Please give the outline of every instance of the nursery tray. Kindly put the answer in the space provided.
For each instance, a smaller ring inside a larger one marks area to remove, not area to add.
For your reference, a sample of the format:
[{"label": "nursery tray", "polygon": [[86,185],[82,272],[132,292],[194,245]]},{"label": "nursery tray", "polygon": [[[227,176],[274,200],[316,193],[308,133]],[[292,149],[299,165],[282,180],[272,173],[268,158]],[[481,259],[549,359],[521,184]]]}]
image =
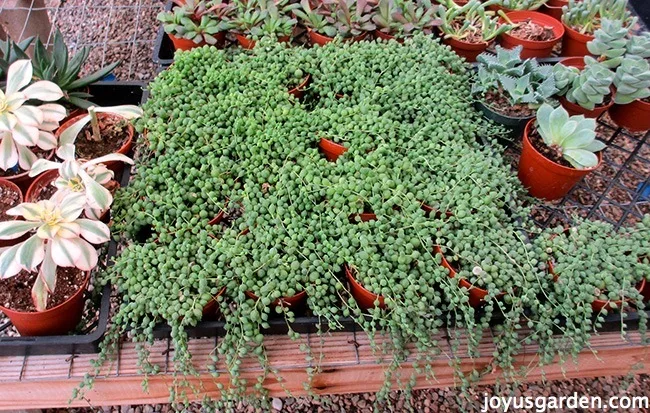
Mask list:
[{"label": "nursery tray", "polygon": [[[170,66],[173,62],[174,58],[175,49],[171,40],[165,31],[162,24],[159,25],[154,45],[153,54],[152,58],[153,62],[161,66],[166,67]],[[173,4],[172,2],[168,2],[165,7],[164,11],[166,12],[171,11]]]},{"label": "nursery tray", "polygon": [[[72,354],[95,353],[107,327],[110,310],[111,285],[106,285],[102,291],[98,318],[86,332],[76,335],[30,337],[8,337],[0,336],[0,356],[14,356],[52,354]],[[90,85],[90,92],[94,97],[92,101],[103,106],[110,106],[122,104],[138,104],[142,102],[144,95],[143,91],[144,83],[140,82],[121,82],[98,82]],[[112,265],[112,257],[116,255],[117,243],[111,239],[107,251],[108,265]],[[129,173],[123,173],[120,180],[121,185],[127,185]],[[4,324],[0,329],[7,328]]]}]

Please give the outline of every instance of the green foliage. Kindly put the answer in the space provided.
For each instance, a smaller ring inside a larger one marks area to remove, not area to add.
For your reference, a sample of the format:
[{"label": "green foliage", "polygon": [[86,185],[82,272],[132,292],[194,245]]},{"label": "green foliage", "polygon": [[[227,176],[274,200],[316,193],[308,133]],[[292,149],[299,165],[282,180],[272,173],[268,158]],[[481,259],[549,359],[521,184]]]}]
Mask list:
[{"label": "green foliage", "polygon": [[236,0],[237,11],[233,19],[233,21],[239,31],[250,36],[254,39],[258,39],[264,35],[291,36],[297,20],[289,15],[300,5],[287,0]]},{"label": "green foliage", "polygon": [[601,62],[608,68],[613,69],[617,67],[621,62],[626,51],[626,46],[628,42],[626,38],[629,32],[629,28],[623,26],[623,22],[619,20],[615,20],[603,19],[601,28],[594,33],[594,39],[587,43],[587,48],[591,54],[601,57]]},{"label": "green foliage", "polygon": [[86,76],[80,77],[79,75],[90,53],[90,47],[82,47],[74,56],[70,57],[68,48],[58,28],[54,35],[52,51],[48,52],[41,40],[37,38],[34,47],[34,56],[32,60],[34,78],[51,81],[59,86],[65,94],[63,100],[85,109],[93,104],[86,99],[93,97],[83,89],[92,83],[101,79],[112,72],[121,62],[116,62],[109,64]]},{"label": "green foliage", "polygon": [[431,35],[432,29],[440,25],[441,21],[437,16],[437,5],[433,5],[430,0],[379,0],[377,8],[372,20],[380,31],[401,38],[407,37],[420,32]]},{"label": "green foliage", "polygon": [[585,66],[578,74],[575,74],[575,70],[570,68],[559,68],[558,66],[563,66],[561,62],[557,64],[555,69],[554,74],[558,83],[563,86],[567,82],[571,82],[570,86],[566,86],[562,89],[568,101],[575,103],[588,110],[593,110],[595,106],[603,104],[606,96],[609,96],[612,92],[611,87],[614,80],[614,73],[610,70],[604,64],[589,56],[584,56]]},{"label": "green foliage", "polygon": [[569,4],[563,7],[563,13],[562,20],[566,25],[583,34],[592,34],[598,30],[602,25],[604,19],[615,20],[622,22],[623,26],[628,27],[633,26],[636,20],[632,15],[627,6],[627,0],[569,0]]},{"label": "green foliage", "polygon": [[176,37],[191,40],[198,45],[203,42],[213,45],[217,43],[217,39],[213,35],[226,31],[235,27],[230,18],[234,8],[234,4],[228,3],[221,0],[174,0],[175,7],[170,11],[161,12],[157,15],[157,19],[161,22],[166,33]]},{"label": "green foliage", "polygon": [[537,108],[543,103],[548,101],[558,92],[553,74],[553,66],[547,65],[541,65],[534,59],[521,60],[520,55],[522,47],[518,46],[513,49],[506,49],[496,46],[496,55],[486,52],[481,54],[477,57],[478,67],[477,76],[472,86],[472,92],[484,96],[487,92],[500,93],[507,97],[511,105],[526,104],[533,108]]},{"label": "green foliage", "polygon": [[627,104],[637,99],[642,99],[650,96],[650,66],[647,60],[638,58],[625,58],[616,70],[615,76],[613,81],[616,88],[616,93],[614,97],[614,102],[618,104]]},{"label": "green foliage", "polygon": [[561,155],[577,169],[594,168],[598,163],[598,158],[594,153],[604,149],[606,145],[596,139],[596,121],[591,118],[586,118],[582,115],[569,117],[568,112],[560,106],[554,109],[549,105],[545,104],[538,109],[536,122],[537,130],[547,146]]},{"label": "green foliage", "polygon": [[502,34],[511,30],[512,26],[508,24],[501,24],[498,17],[491,11],[487,11],[486,8],[489,4],[496,4],[497,0],[493,0],[483,3],[479,0],[470,0],[467,4],[460,6],[455,3],[451,0],[446,0],[445,4],[440,6],[439,11],[439,15],[442,21],[440,28],[443,33],[445,38],[452,38],[458,40],[462,40],[472,37],[478,36],[485,42],[489,42]]},{"label": "green foliage", "polygon": [[0,79],[5,79],[9,66],[17,60],[29,59],[29,58],[25,51],[34,41],[35,37],[29,37],[17,43],[12,40],[7,36],[5,40],[0,40]]},{"label": "green foliage", "polygon": [[349,38],[359,36],[363,33],[373,31],[375,28],[372,18],[375,4],[366,0],[328,0],[324,1],[316,0],[301,0],[300,4],[301,8],[293,10],[295,14],[305,26],[319,33],[330,37],[334,37],[338,35],[344,38]]},{"label": "green foliage", "polygon": [[505,8],[512,10],[536,10],[540,8],[544,4],[548,1],[546,0],[500,0],[497,4]]}]

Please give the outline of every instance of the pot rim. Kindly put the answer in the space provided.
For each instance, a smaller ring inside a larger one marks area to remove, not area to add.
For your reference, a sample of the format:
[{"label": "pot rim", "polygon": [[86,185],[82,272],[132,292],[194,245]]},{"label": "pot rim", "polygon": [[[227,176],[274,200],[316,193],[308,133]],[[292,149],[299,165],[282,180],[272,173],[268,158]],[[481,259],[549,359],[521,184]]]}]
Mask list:
[{"label": "pot rim", "polygon": [[487,104],[484,100],[476,100],[476,102],[484,107],[489,110],[500,116],[509,120],[518,122],[529,121],[535,118],[535,115],[528,116],[524,117],[515,117],[502,114],[498,111],[494,109],[491,105]]},{"label": "pot rim", "polygon": [[382,300],[385,304],[385,298],[383,295],[372,292],[366,288],[358,281],[357,281],[352,272],[350,265],[345,264],[344,268],[349,282],[364,292],[372,296],[376,299],[380,300],[380,307],[383,305]]},{"label": "pot rim", "polygon": [[524,39],[519,38],[508,33],[501,34],[504,38],[509,39],[513,42],[519,43],[526,49],[546,49],[553,46],[553,45],[561,40],[565,33],[565,29],[563,24],[552,17],[537,11],[523,10],[517,10],[515,11],[507,12],[506,15],[509,19],[515,23],[528,19],[537,24],[549,25],[553,27],[554,38],[543,41]]},{"label": "pot rim", "polygon": [[[116,114],[106,113],[101,112],[95,114],[99,117],[105,117],[112,116],[119,117],[127,121],[127,138],[121,146],[115,153],[123,153],[127,152],[132,143],[135,134],[135,130],[132,124],[125,118],[121,116]],[[81,118],[87,115],[88,113],[87,111],[83,113],[70,119],[60,126],[55,132],[55,136],[58,140],[61,133],[67,129],[73,124]],[[51,152],[54,154],[54,151]]]}]

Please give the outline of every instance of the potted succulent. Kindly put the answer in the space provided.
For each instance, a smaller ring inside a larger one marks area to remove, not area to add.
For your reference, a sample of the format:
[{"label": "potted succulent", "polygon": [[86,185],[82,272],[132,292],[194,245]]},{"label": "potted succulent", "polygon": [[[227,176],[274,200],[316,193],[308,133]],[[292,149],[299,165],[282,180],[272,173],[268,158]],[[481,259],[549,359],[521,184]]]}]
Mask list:
[{"label": "potted succulent", "polygon": [[550,100],[557,91],[553,74],[553,67],[549,65],[539,65],[535,59],[520,59],[521,45],[511,50],[496,46],[496,55],[489,53],[484,53],[478,56],[478,69],[472,85],[472,91],[477,99],[477,106],[486,117],[508,128],[513,138],[518,138],[526,125],[535,115],[535,110],[542,104]]},{"label": "potted succulent", "polygon": [[92,103],[86,99],[93,97],[88,92],[88,86],[110,74],[120,63],[119,61],[107,65],[84,77],[80,77],[79,74],[89,56],[91,48],[86,46],[82,47],[74,56],[70,55],[62,34],[56,29],[51,53],[39,39],[35,40],[34,53],[32,61],[33,69],[33,75],[36,80],[45,80],[50,81],[58,85],[64,93],[62,101],[86,110]]},{"label": "potted succulent", "polygon": [[579,115],[570,117],[567,111],[560,106],[554,109],[549,104],[544,104],[537,110],[537,118],[529,122],[524,132],[523,145],[518,171],[519,178],[532,196],[548,200],[558,199],[566,195],[569,191],[579,180],[599,166],[602,158],[600,152],[605,148],[605,144],[595,139],[596,120]]},{"label": "potted succulent", "polygon": [[220,0],[172,0],[175,6],[171,11],[158,13],[157,19],[162,22],[165,31],[172,41],[176,50],[187,50],[208,44],[223,48],[225,40],[225,32],[234,27],[229,17],[234,9],[233,5]]},{"label": "potted succulent", "polygon": [[437,16],[437,5],[433,5],[430,0],[379,0],[376,12],[372,19],[376,26],[375,36],[384,40],[396,39],[401,43],[405,37],[412,36],[413,33],[422,32],[427,34],[431,34],[433,29],[440,25],[441,21]]},{"label": "potted succulent", "polygon": [[0,81],[6,81],[6,76],[9,66],[18,60],[29,60],[29,57],[26,52],[33,42],[35,38],[34,36],[26,38],[18,43],[14,42],[8,35],[5,40],[0,40]]},{"label": "potted succulent", "polygon": [[[108,241],[110,236],[109,228],[102,222],[80,218],[87,198],[81,193],[70,193],[55,202],[51,200],[20,204],[6,213],[24,219],[0,223],[0,239],[11,240],[30,234],[28,239],[3,250],[0,256],[0,271],[2,278],[3,305],[0,309],[7,315],[22,336],[66,334],[79,323],[84,305],[83,293],[89,282],[91,270],[97,265],[98,257],[96,249],[91,243],[98,244]],[[31,300],[23,298],[31,296]]]},{"label": "potted succulent", "polygon": [[562,56],[584,56],[590,53],[586,44],[594,38],[593,33],[600,28],[602,19],[619,20],[625,27],[630,27],[634,22],[630,12],[627,6],[627,0],[569,0],[569,4],[563,7],[562,22],[564,26],[566,35],[563,37],[562,48]]},{"label": "potted succulent", "polygon": [[[76,150],[75,157],[81,159],[95,159],[114,153],[125,155],[130,151],[133,141],[134,129],[129,121],[142,116],[142,109],[133,105],[122,105],[110,107],[98,107],[92,106],[88,108],[88,113],[79,115],[65,122],[56,132],[60,146],[73,145]],[[115,171],[119,163],[113,160],[108,160],[105,165],[110,169]]]},{"label": "potted succulent", "polygon": [[301,8],[295,9],[294,13],[307,28],[310,40],[314,44],[324,45],[332,41],[337,36],[349,41],[359,41],[364,39],[370,31],[376,30],[372,20],[374,4],[365,0],[328,0],[324,1],[308,0],[301,0]]},{"label": "potted succulent", "polygon": [[510,30],[511,26],[507,24],[501,24],[492,11],[486,11],[486,7],[498,0],[491,0],[483,4],[478,0],[471,0],[463,6],[456,5],[452,0],[445,0],[439,8],[439,15],[442,21],[440,27],[443,37],[443,42],[451,47],[459,56],[463,57],[469,62],[474,62],[479,54],[486,50],[490,43],[500,35]]},{"label": "potted succulent", "polygon": [[499,0],[499,1],[489,6],[489,9],[496,11],[502,10],[507,13],[515,11],[532,11],[537,10],[547,2],[547,0]]},{"label": "potted succulent", "polygon": [[[45,160],[39,160],[35,162],[29,175],[33,177],[38,176],[31,185],[26,194],[26,202],[35,202],[48,199],[55,200],[65,196],[71,192],[77,192],[84,193],[87,201],[84,207],[85,217],[103,221],[113,200],[111,189],[114,193],[118,186],[117,182],[113,180],[114,172],[108,169],[104,164],[109,161],[133,164],[132,160],[123,154],[115,153],[87,161],[78,161],[75,157],[75,147],[70,143],[57,148],[57,157],[63,161],[62,163]],[[52,189],[56,191],[52,194],[47,195]]]},{"label": "potted succulent", "polygon": [[549,57],[551,55],[553,48],[562,38],[564,34],[564,28],[561,23],[553,18],[538,12],[523,10],[509,12],[501,17],[512,26],[511,30],[500,35],[500,41],[501,45],[506,48],[513,48],[520,44],[523,48],[521,55],[524,58],[536,57],[539,58]]},{"label": "potted succulent", "polygon": [[0,176],[15,183],[25,191],[31,182],[28,173],[35,161],[39,158],[48,158],[53,156],[53,151],[57,146],[57,137],[52,133],[59,125],[59,121],[66,117],[66,111],[63,106],[51,103],[37,105],[35,102],[55,102],[64,96],[60,88],[55,84],[49,81],[38,81],[29,85],[32,80],[33,71],[31,62],[27,60],[18,60],[9,67],[7,74],[7,81],[4,93],[0,97],[0,106],[3,110],[0,114]]},{"label": "potted succulent", "polygon": [[568,58],[555,65],[553,69],[556,84],[558,88],[558,98],[563,107],[572,115],[583,115],[587,117],[596,118],[613,105],[615,92],[612,87],[614,75],[606,65],[589,56],[582,58]]},{"label": "potted succulent", "polygon": [[301,6],[297,3],[292,3],[288,0],[239,0],[235,3],[238,10],[233,18],[233,22],[237,30],[235,34],[237,40],[242,47],[246,49],[252,49],[255,45],[255,40],[260,38],[264,35],[273,35],[277,37],[278,41],[284,42],[288,42],[292,35],[297,20],[289,15],[293,10]]}]

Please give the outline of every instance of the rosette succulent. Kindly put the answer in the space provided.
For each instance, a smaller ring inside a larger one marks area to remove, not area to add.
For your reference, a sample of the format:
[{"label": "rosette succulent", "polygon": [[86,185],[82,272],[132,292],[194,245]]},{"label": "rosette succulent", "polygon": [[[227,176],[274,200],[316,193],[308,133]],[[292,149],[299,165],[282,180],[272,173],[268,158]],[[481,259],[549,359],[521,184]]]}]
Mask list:
[{"label": "rosette succulent", "polygon": [[[559,62],[554,71],[554,75],[560,86],[564,86],[561,90],[565,91],[564,94],[567,100],[589,110],[593,110],[596,105],[600,105],[604,103],[606,97],[612,93],[611,87],[614,80],[614,74],[608,67],[589,56],[585,56],[584,60],[586,65],[583,70],[576,74],[574,68],[567,68]],[[569,81],[571,86],[565,86]]]},{"label": "rosette succulent", "polygon": [[637,99],[642,99],[650,96],[650,65],[646,59],[625,58],[616,70],[613,82],[616,88],[616,93],[614,97],[614,102],[618,104],[627,104]]},{"label": "rosette succulent", "polygon": [[213,45],[217,43],[216,34],[227,30],[233,27],[233,25],[229,18],[234,8],[232,4],[228,4],[220,0],[173,0],[175,6],[170,12],[162,12],[157,15],[157,19],[162,22],[165,32],[176,37],[191,40],[197,44],[204,42],[208,44]]},{"label": "rosette succulent", "polygon": [[445,0],[445,3],[439,9],[439,16],[442,22],[440,28],[444,34],[444,38],[452,38],[458,40],[462,40],[470,38],[479,38],[484,42],[488,42],[502,34],[511,30],[512,26],[508,24],[501,24],[493,12],[485,10],[489,4],[495,4],[497,0],[491,0],[483,4],[478,0],[470,0],[467,4],[460,6],[455,3],[451,0]]},{"label": "rosette succulent", "polygon": [[587,48],[591,54],[598,56],[603,65],[611,69],[615,68],[621,63],[626,52],[626,47],[628,43],[627,36],[629,32],[629,28],[625,27],[622,21],[616,20],[603,19],[601,28],[594,33],[594,39],[587,43]]}]

